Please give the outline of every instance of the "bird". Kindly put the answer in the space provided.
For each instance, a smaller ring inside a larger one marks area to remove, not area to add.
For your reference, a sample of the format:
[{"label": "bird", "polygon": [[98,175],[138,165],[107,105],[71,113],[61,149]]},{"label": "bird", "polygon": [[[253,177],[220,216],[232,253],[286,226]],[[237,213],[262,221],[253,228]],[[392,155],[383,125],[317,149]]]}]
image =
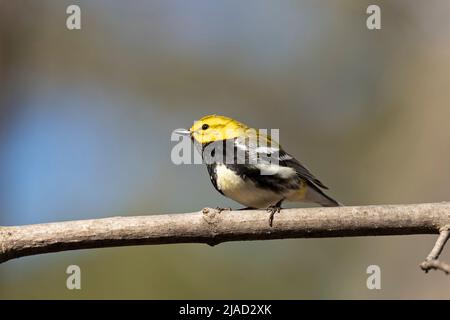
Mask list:
[{"label": "bird", "polygon": [[226,116],[213,114],[205,116],[194,122],[190,130],[180,129],[175,133],[189,136],[197,149],[201,153],[203,161],[206,165],[213,186],[221,194],[245,206],[243,209],[265,209],[270,213],[268,225],[272,226],[275,213],[280,212],[283,201],[305,202],[314,203],[327,207],[339,206],[343,205],[324,192],[329,188],[313,175],[310,170],[282,148],[279,143],[263,132],[250,127],[245,124]]}]

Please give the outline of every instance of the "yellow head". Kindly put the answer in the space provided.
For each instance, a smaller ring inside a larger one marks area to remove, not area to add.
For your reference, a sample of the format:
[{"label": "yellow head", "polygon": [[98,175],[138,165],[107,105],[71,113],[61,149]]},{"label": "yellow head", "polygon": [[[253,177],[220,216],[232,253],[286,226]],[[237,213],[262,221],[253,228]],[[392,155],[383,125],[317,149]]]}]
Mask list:
[{"label": "yellow head", "polygon": [[203,144],[212,142],[220,140],[223,140],[235,138],[244,134],[248,127],[244,124],[230,118],[224,116],[216,115],[208,115],[195,122],[189,131],[192,138],[196,140],[199,143]]}]

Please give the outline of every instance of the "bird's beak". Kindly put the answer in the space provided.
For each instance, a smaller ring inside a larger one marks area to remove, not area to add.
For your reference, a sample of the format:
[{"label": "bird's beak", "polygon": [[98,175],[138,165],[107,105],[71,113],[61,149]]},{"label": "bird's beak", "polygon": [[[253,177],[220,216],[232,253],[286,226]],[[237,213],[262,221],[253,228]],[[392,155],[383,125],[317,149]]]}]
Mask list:
[{"label": "bird's beak", "polygon": [[182,129],[178,129],[174,131],[175,133],[179,135],[190,136],[191,134],[190,130]]}]

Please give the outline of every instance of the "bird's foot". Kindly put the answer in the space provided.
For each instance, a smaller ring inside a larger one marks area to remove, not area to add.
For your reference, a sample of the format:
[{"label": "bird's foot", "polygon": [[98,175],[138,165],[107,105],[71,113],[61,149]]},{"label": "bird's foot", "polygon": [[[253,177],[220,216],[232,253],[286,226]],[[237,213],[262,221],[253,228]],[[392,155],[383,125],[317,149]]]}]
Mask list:
[{"label": "bird's foot", "polygon": [[226,208],[216,207],[215,209],[220,213],[223,211],[232,211],[232,208],[228,207]]},{"label": "bird's foot", "polygon": [[281,204],[277,203],[277,204],[270,206],[265,210],[270,213],[269,218],[269,226],[272,227],[273,223],[273,221],[275,213],[279,213],[280,212],[282,208],[281,209]]},{"label": "bird's foot", "polygon": [[246,210],[254,210],[257,208],[249,207],[246,207],[238,209],[239,211]]}]

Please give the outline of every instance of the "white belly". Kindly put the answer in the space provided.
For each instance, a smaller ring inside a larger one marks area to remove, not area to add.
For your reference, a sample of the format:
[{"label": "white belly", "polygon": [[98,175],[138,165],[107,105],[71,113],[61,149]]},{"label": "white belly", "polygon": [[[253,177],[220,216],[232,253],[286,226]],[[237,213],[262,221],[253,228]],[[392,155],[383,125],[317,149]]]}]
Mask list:
[{"label": "white belly", "polygon": [[222,191],[224,195],[248,207],[259,208],[266,208],[271,205],[275,205],[284,196],[274,192],[256,187],[254,183],[248,179],[245,180],[221,163],[216,166],[217,184],[218,189]]}]

